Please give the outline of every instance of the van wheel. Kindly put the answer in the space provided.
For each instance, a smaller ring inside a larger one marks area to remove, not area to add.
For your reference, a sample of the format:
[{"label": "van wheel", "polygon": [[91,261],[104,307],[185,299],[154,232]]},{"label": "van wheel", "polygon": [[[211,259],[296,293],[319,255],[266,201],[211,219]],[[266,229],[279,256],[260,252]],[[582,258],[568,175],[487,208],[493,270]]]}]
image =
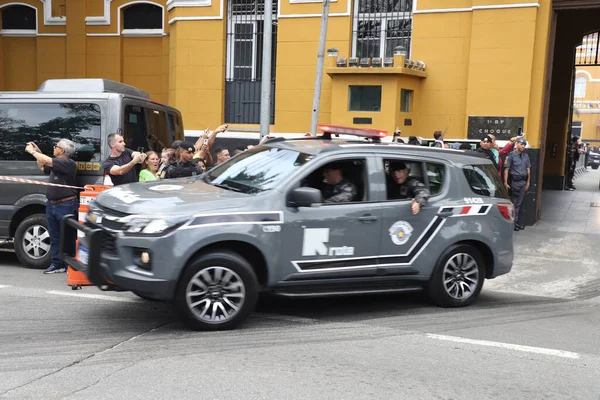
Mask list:
[{"label": "van wheel", "polygon": [[50,236],[46,218],[44,214],[34,214],[23,220],[16,229],[14,240],[14,246],[15,252],[21,264],[28,268],[39,269],[43,269],[49,266],[51,254],[50,251]]},{"label": "van wheel", "polygon": [[441,307],[460,307],[467,306],[475,300],[481,291],[485,277],[483,260],[478,250],[472,246],[464,245],[455,245],[448,249],[441,257],[427,286],[428,293],[432,301],[437,305]]},{"label": "van wheel", "polygon": [[204,254],[194,261],[187,267],[178,284],[175,302],[177,308],[183,315],[191,327],[196,330],[224,330],[234,328],[246,320],[249,315],[254,309],[258,294],[258,284],[256,276],[249,263],[243,258],[235,253],[227,251],[217,251],[212,253]]}]

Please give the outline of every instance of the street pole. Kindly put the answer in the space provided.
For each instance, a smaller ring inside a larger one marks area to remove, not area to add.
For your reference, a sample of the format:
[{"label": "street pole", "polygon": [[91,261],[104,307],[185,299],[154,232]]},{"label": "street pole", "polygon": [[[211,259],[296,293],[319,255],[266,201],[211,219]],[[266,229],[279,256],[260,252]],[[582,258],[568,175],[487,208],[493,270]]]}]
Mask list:
[{"label": "street pole", "polygon": [[328,21],[330,0],[323,0],[323,8],[321,20],[320,37],[319,41],[317,65],[316,68],[316,74],[313,98],[313,102],[311,123],[310,132],[315,137],[317,128],[320,104],[322,80],[324,65],[324,58],[326,43]]},{"label": "street pole", "polygon": [[264,21],[263,25],[264,29],[263,36],[262,74],[261,81],[261,97],[260,120],[260,138],[269,135],[270,131],[271,107],[271,76],[272,32],[272,0],[264,0]]}]

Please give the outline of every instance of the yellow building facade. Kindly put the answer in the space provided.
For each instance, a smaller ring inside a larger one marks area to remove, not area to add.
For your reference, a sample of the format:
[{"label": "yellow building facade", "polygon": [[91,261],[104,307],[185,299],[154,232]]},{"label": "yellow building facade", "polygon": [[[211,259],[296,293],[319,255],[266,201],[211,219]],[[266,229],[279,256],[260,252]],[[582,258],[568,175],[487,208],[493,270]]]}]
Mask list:
[{"label": "yellow building facade", "polygon": [[[543,179],[558,187],[564,179],[567,129],[570,117],[569,102],[552,101],[549,94],[567,96],[571,86],[566,80],[550,87],[549,80],[561,72],[570,83],[572,68],[552,60],[553,55],[571,53],[583,34],[570,29],[577,23],[561,28],[560,18],[566,21],[573,16],[564,12],[575,2],[564,0],[331,0],[319,117],[320,123],[379,129],[391,132],[400,127],[404,138],[413,135],[431,139],[434,131],[442,131],[449,139],[478,138],[492,132],[500,139],[508,139],[522,129],[526,134],[535,171],[529,207],[538,211]],[[0,90],[34,90],[47,78],[106,78],[131,84],[147,91],[154,100],[181,109],[186,131],[196,131],[226,123],[241,130],[259,128],[264,18],[264,0],[0,0],[2,19],[0,30]],[[276,0],[272,11],[273,23],[271,133],[301,133],[310,130],[310,125],[323,0]],[[598,138],[598,119],[586,111],[582,119],[585,139],[590,128]],[[586,76],[589,94],[600,75],[589,68],[576,76]],[[598,19],[588,12],[577,18],[595,24]],[[578,7],[592,2],[600,10],[599,0],[577,0]],[[560,49],[556,32],[570,41]]]},{"label": "yellow building facade", "polygon": [[[392,131],[399,126],[404,136],[415,135],[429,138],[436,130],[443,130],[448,138],[476,137],[479,132],[469,132],[469,117],[519,117],[533,147],[539,147],[542,91],[548,42],[550,1],[523,3],[516,0],[332,0],[331,5],[326,47],[338,52],[327,56],[322,88],[319,122],[367,127]],[[157,101],[179,108],[183,112],[186,129],[196,130],[226,122],[239,127],[257,127],[262,39],[261,31],[263,3],[255,0],[171,0],[141,1],[119,0],[0,0],[3,15],[17,6],[35,13],[36,22],[27,29],[1,28],[0,33],[0,90],[34,90],[47,78],[100,77],[124,82],[144,89]],[[314,0],[280,0],[273,9],[274,37],[272,132],[307,132],[310,123],[322,4]],[[155,25],[143,21],[142,15],[152,9],[161,17]],[[408,64],[393,55],[398,46],[403,46]],[[378,62],[383,66],[359,67],[362,59]],[[358,68],[348,66],[353,57],[358,57]],[[338,59],[345,59],[345,67],[336,67]]]}]

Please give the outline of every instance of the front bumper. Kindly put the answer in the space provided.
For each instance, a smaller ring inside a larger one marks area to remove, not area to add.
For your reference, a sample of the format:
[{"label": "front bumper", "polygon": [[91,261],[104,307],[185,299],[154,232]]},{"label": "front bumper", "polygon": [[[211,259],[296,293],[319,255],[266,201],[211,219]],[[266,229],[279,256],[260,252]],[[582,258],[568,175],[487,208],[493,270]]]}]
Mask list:
[{"label": "front bumper", "polygon": [[[61,259],[74,269],[85,273],[90,282],[104,290],[123,291],[131,291],[158,300],[171,300],[174,294],[175,281],[154,276],[152,272],[142,271],[132,260],[131,254],[124,250],[134,248],[130,247],[120,248],[118,242],[121,238],[116,234],[100,228],[80,224],[74,215],[64,217],[61,223],[61,232],[60,249]],[[80,238],[79,245],[88,250],[88,260],[87,265],[64,251],[63,245],[65,236],[78,230],[82,231],[85,236]],[[142,238],[129,238],[138,242],[136,247],[150,250],[154,247],[152,241],[147,242]],[[156,259],[155,264],[161,262]]]}]

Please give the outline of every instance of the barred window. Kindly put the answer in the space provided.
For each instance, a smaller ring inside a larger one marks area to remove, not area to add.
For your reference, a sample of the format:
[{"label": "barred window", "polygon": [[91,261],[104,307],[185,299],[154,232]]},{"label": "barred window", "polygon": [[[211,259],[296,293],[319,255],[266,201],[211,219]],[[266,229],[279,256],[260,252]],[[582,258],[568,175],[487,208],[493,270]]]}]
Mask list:
[{"label": "barred window", "polygon": [[361,58],[386,57],[392,57],[394,48],[398,46],[403,46],[409,55],[410,51],[412,24],[412,16],[413,0],[356,0],[353,25],[353,41],[352,56]]}]

